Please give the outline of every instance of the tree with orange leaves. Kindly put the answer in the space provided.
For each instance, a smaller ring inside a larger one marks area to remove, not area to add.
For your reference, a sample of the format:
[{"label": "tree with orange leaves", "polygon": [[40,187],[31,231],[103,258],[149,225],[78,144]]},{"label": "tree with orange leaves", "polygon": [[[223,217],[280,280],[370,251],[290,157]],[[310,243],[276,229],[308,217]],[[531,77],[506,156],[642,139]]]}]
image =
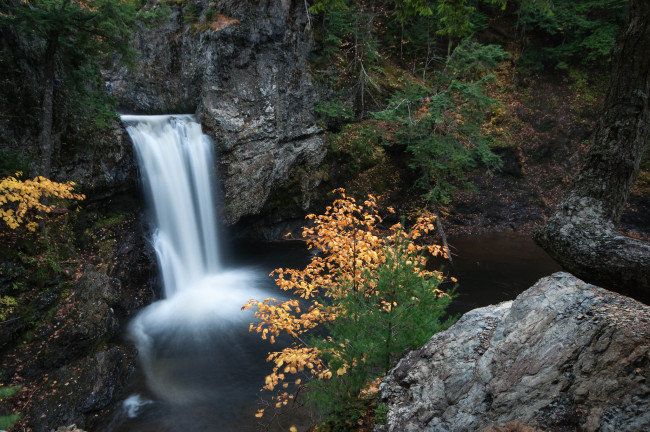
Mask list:
[{"label": "tree with orange leaves", "polygon": [[[301,379],[288,377],[302,374],[310,377],[308,399],[335,424],[359,418],[374,395],[376,379],[385,374],[404,351],[422,345],[433,334],[451,324],[451,320],[442,321],[452,296],[439,288],[445,279],[440,272],[427,270],[427,256],[444,254],[439,245],[423,245],[420,238],[435,229],[433,217],[421,217],[408,232],[401,223],[392,226],[384,238],[377,233],[377,225],[383,221],[378,213],[377,198],[370,195],[361,205],[339,188],[340,198],[327,208],[325,214],[306,216],[314,222],[312,227],[304,228],[303,233],[311,250],[317,252],[304,270],[278,269],[273,272],[281,289],[293,293],[294,298],[280,302],[274,299],[250,300],[243,308],[256,308],[255,316],[259,321],[249,327],[273,344],[283,332],[292,338],[291,345],[269,354],[267,361],[274,363],[273,371],[266,379],[264,389],[274,391],[281,388],[273,397],[276,407],[284,406],[295,397],[288,387],[301,389]],[[256,416],[263,416],[263,408]],[[315,331],[320,326],[326,330]]]}]

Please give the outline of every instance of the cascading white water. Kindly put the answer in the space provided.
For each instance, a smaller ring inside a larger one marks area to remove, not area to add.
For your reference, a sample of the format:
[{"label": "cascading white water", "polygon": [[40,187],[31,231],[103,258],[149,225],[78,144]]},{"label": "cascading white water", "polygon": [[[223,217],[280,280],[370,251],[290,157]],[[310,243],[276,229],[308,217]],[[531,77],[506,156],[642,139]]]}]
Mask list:
[{"label": "cascading white water", "polygon": [[169,116],[121,116],[133,141],[142,175],[153,205],[157,230],[154,236],[154,244],[163,274],[166,297],[170,297],[181,289],[193,286],[208,275],[216,274],[220,269],[218,254],[216,221],[212,171],[214,166],[212,144],[207,136],[202,133],[200,125],[189,115]]},{"label": "cascading white water", "polygon": [[122,120],[133,141],[146,190],[152,204],[156,227],[153,240],[163,278],[165,297],[142,310],[130,324],[129,331],[139,350],[141,366],[149,388],[157,398],[176,405],[221,397],[224,392],[229,399],[242,387],[240,378],[251,359],[250,351],[259,343],[256,338],[248,334],[248,324],[252,318],[250,313],[240,309],[251,298],[265,298],[269,294],[257,285],[262,275],[250,269],[224,269],[219,257],[214,191],[214,163],[211,140],[201,132],[200,124],[190,115],[139,116],[124,115]]}]

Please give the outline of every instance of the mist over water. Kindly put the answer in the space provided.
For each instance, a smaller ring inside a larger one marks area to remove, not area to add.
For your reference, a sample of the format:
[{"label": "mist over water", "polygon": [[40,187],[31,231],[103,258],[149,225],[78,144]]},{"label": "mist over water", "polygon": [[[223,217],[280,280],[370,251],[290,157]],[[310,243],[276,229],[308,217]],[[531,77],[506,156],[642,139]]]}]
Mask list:
[{"label": "mist over water", "polygon": [[[139,352],[139,364],[154,402],[135,395],[124,402],[128,417],[137,417],[139,408],[154,409],[157,400],[169,408],[206,403],[226,408],[251,399],[250,372],[259,368],[254,362],[264,362],[265,356],[258,353],[260,349],[259,337],[247,330],[253,318],[251,311],[242,311],[241,307],[251,298],[264,298],[271,295],[263,286],[266,274],[247,268],[225,268],[220,254],[214,193],[214,159],[211,140],[201,132],[200,125],[190,115],[170,115],[166,116],[121,116],[134,144],[145,190],[149,197],[156,228],[152,238],[163,278],[165,298],[150,305],[139,313],[129,325],[129,337],[135,341]],[[263,380],[260,376],[255,384],[256,389]]]}]

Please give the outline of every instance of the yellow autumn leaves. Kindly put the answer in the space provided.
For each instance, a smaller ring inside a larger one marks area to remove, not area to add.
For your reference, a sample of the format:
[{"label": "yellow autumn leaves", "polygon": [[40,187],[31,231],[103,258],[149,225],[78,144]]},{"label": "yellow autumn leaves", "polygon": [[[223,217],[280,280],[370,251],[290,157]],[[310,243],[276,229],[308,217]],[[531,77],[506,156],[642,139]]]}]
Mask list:
[{"label": "yellow autumn leaves", "polygon": [[[302,234],[311,250],[316,253],[304,270],[279,268],[270,274],[276,275],[276,283],[282,290],[291,292],[295,298],[283,301],[270,298],[263,300],[251,300],[241,309],[255,309],[256,322],[248,328],[273,344],[282,333],[292,337],[292,345],[268,355],[267,361],[274,364],[271,374],[266,377],[264,389],[274,391],[282,389],[272,397],[276,407],[284,406],[295,397],[287,391],[290,381],[287,376],[303,373],[317,380],[325,380],[344,375],[359,362],[366,361],[363,357],[346,362],[340,354],[347,348],[330,341],[333,348],[326,353],[308,344],[308,332],[323,324],[332,323],[346,312],[343,300],[353,292],[378,303],[382,310],[389,311],[398,305],[393,300],[383,299],[378,287],[381,266],[402,256],[395,244],[405,245],[410,266],[417,277],[443,279],[441,272],[425,270],[427,255],[444,255],[439,245],[424,245],[416,240],[435,230],[433,217],[420,217],[409,232],[399,223],[379,234],[376,227],[384,221],[379,214],[377,198],[371,195],[361,203],[346,195],[343,189],[338,189],[339,198],[321,215],[308,214],[307,219],[313,222],[313,226],[304,228]],[[431,289],[433,296],[446,296],[441,290]],[[333,367],[323,358],[333,359],[335,363]],[[262,408],[255,416],[260,417],[265,413]],[[292,383],[299,386],[300,380]]]},{"label": "yellow autumn leaves", "polygon": [[38,220],[43,219],[42,214],[51,212],[54,206],[43,204],[42,200],[46,198],[53,198],[83,200],[85,195],[73,193],[74,182],[58,183],[41,176],[36,177],[32,180],[19,180],[22,173],[18,172],[13,176],[6,177],[0,180],[0,217],[11,230],[16,229],[22,225],[29,231],[34,232],[38,225]]}]

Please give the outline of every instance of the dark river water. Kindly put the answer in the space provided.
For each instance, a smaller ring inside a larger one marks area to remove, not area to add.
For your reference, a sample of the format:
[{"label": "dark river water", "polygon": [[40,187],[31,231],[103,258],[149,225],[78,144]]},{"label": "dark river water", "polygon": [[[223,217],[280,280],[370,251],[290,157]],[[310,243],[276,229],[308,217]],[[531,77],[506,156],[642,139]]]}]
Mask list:
[{"label": "dark river water", "polygon": [[[118,432],[156,432],[249,431],[261,430],[282,431],[293,425],[299,430],[303,430],[313,422],[306,411],[291,409],[260,421],[254,417],[256,410],[264,405],[262,396],[269,397],[259,391],[271,367],[265,362],[268,352],[279,349],[281,345],[271,346],[256,335],[248,333],[248,324],[236,323],[212,328],[202,344],[185,344],[181,333],[177,343],[158,352],[152,367],[157,374],[157,391],[151,391],[142,372],[138,370],[132,383],[129,397],[106,430]],[[559,266],[527,236],[513,233],[495,233],[463,238],[449,239],[454,257],[453,265],[443,262],[435,263],[436,267],[442,266],[445,272],[459,279],[458,296],[451,308],[453,313],[462,313],[474,308],[513,299],[540,278],[559,270]],[[247,268],[259,276],[257,283],[273,295],[281,295],[268,275],[276,267],[304,267],[310,257],[303,243],[295,242],[272,242],[268,243],[240,243],[235,246],[229,259],[232,266]]]},{"label": "dark river water", "polygon": [[457,278],[459,282],[458,296],[453,307],[456,312],[464,313],[472,309],[513,299],[520,293],[531,286],[542,277],[546,276],[563,269],[526,235],[506,232],[507,233],[489,233],[478,236],[455,238],[449,240],[453,261],[452,265],[440,260],[437,264],[443,266],[446,273]]}]

